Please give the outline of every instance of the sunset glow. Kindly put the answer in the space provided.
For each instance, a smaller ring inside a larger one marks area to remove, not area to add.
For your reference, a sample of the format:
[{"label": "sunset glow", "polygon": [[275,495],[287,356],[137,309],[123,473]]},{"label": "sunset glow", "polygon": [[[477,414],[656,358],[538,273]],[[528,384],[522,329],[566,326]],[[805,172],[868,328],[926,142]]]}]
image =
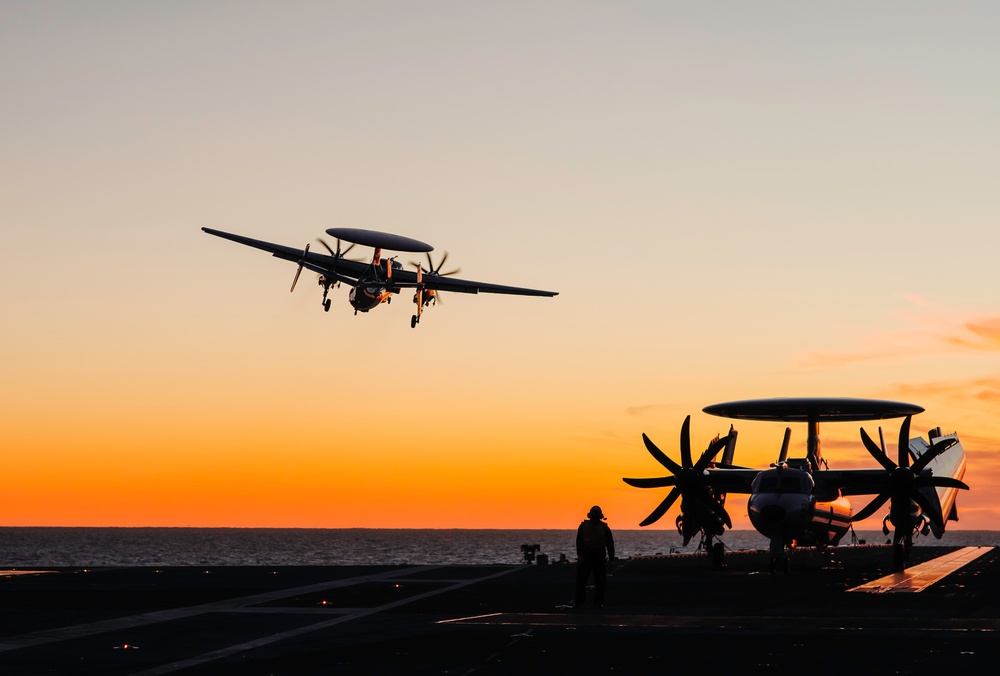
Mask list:
[{"label": "sunset glow", "polygon": [[[968,454],[967,492],[958,498],[959,529],[997,529],[1000,519],[1000,318],[996,184],[1000,9],[990,6],[777,6],[766,12],[735,2],[711,9],[682,3],[181,3],[56,3],[0,5],[1,136],[0,181],[4,371],[0,393],[0,525],[497,528],[572,528],[598,503],[615,528],[635,528],[666,494],[625,486],[620,477],[664,475],[642,445],[643,432],[675,459],[684,415],[698,451],[731,423],[700,412],[709,403],[758,397],[841,396],[894,399],[923,405],[912,431],[958,431]],[[427,241],[470,279],[559,291],[554,299],[444,293],[411,330],[412,292],[356,317],[340,287],[327,314],[314,275],[305,271],[291,295],[295,265],[200,232],[206,226],[300,248],[335,226],[383,230]],[[738,422],[737,464],[766,467],[777,456],[784,425]],[[823,426],[823,452],[832,468],[872,467],[855,423]],[[743,495],[727,501],[737,528],[749,528]],[[804,454],[805,430],[793,426],[792,456]],[[654,528],[672,532],[676,506]]]}]

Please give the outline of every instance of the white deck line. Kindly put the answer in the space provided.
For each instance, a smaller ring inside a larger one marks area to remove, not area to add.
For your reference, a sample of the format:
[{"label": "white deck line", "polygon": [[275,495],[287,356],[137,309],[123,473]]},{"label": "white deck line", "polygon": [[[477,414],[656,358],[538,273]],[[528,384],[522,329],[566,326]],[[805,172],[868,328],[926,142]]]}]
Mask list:
[{"label": "white deck line", "polygon": [[137,673],[132,676],[157,676],[197,666],[238,653],[257,648],[308,633],[405,605],[412,602],[444,593],[486,580],[501,576],[524,569],[520,567],[512,567],[496,573],[473,579],[464,579],[444,588],[430,591],[371,608],[357,609],[355,612],[298,628],[277,633],[189,658]]},{"label": "white deck line", "polygon": [[850,592],[885,593],[903,592],[916,593],[921,591],[990,551],[994,547],[966,547],[897,573],[889,575],[848,590]]},{"label": "white deck line", "polygon": [[351,586],[366,582],[392,580],[436,569],[442,566],[417,566],[409,568],[393,570],[369,575],[337,579],[295,588],[284,588],[243,597],[221,600],[193,606],[167,609],[88,623],[55,628],[8,637],[0,641],[0,653],[8,651],[114,631],[179,619],[214,612],[223,612],[303,594]]}]

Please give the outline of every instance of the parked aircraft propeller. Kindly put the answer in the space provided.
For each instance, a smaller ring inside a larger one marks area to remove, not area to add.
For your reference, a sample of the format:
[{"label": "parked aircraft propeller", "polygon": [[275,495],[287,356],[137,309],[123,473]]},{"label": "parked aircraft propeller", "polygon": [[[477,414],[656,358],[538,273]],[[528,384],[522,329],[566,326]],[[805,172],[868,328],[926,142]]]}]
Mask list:
[{"label": "parked aircraft propeller", "polygon": [[709,535],[721,535],[724,531],[723,524],[731,528],[733,523],[721,500],[714,495],[708,483],[705,471],[714,458],[728,444],[729,436],[714,440],[695,463],[692,459],[690,437],[690,416],[687,416],[682,426],[680,437],[681,464],[676,463],[664,453],[643,433],[643,441],[648,451],[657,461],[671,472],[672,476],[653,478],[622,478],[629,485],[640,488],[658,488],[672,486],[671,490],[663,501],[639,525],[648,526],[663,516],[676,501],[678,497],[682,498],[681,510],[682,514],[679,523],[686,547],[692,536],[703,529]]},{"label": "parked aircraft propeller", "polygon": [[[910,465],[909,436],[911,416],[907,415],[901,426],[899,436],[896,463],[889,459],[880,427],[880,446],[875,443],[863,428],[860,429],[862,440],[870,455],[887,471],[882,490],[869,504],[852,517],[852,521],[860,521],[872,515],[888,501],[890,505],[889,520],[894,526],[893,544],[898,547],[902,543],[903,551],[897,560],[901,564],[903,554],[912,545],[912,536],[918,524],[920,512],[939,526],[943,527],[943,516],[938,506],[920,491],[927,487],[945,487],[968,489],[968,485],[956,478],[923,474],[924,470],[933,459],[957,442],[953,437],[940,439]],[[912,510],[912,502],[917,504],[922,512]]]}]

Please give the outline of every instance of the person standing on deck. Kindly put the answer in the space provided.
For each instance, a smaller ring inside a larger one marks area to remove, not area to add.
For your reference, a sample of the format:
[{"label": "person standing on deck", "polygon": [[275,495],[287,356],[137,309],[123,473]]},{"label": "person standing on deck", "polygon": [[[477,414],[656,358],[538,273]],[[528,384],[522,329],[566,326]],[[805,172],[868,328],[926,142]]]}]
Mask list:
[{"label": "person standing on deck", "polygon": [[586,586],[589,576],[593,573],[595,588],[595,604],[598,609],[603,607],[605,597],[608,559],[615,559],[615,550],[613,536],[600,507],[596,505],[591,508],[587,519],[581,523],[578,529],[576,544],[578,559],[574,607],[579,609],[584,605]]}]

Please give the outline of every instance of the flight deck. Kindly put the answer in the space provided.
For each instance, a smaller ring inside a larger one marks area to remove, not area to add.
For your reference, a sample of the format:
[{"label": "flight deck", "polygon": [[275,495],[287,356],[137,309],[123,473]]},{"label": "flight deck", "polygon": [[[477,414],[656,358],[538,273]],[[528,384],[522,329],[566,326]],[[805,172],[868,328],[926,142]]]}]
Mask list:
[{"label": "flight deck", "polygon": [[[769,574],[767,551],[729,552],[719,570],[707,556],[686,554],[630,558],[613,564],[605,609],[571,609],[575,565],[149,568],[65,569],[0,577],[0,674],[118,674],[299,673],[429,674],[604,673],[661,673],[683,668],[737,669],[739,673],[779,673],[808,667],[809,674],[842,674],[847,665],[890,673],[993,673],[1000,654],[1000,555],[994,548],[915,547],[908,572],[893,574],[890,547],[868,545],[794,551],[788,573]],[[907,593],[847,593],[866,585],[887,586],[886,577],[909,574],[923,580]],[[934,567],[934,581],[920,572]]]}]

